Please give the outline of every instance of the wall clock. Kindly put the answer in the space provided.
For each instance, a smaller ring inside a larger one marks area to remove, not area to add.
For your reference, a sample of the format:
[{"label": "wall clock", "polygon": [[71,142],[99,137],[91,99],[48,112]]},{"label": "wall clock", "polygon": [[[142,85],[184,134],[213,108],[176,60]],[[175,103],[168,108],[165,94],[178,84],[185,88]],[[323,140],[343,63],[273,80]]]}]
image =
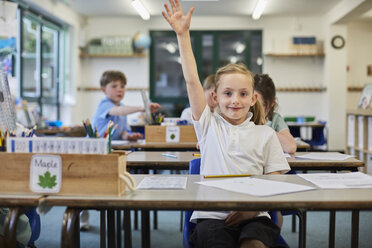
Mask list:
[{"label": "wall clock", "polygon": [[344,47],[345,43],[345,39],[341,36],[339,35],[337,35],[333,37],[331,41],[331,43],[332,47],[336,49],[340,49]]}]

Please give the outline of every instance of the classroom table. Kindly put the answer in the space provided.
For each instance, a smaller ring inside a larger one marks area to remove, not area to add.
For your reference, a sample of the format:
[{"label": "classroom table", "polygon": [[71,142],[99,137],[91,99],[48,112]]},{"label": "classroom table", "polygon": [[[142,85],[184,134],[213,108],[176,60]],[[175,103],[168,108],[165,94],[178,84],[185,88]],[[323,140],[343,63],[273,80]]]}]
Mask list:
[{"label": "classroom table", "polygon": [[[189,162],[197,157],[192,155],[197,153],[195,152],[188,152],[144,151],[137,151],[127,154],[127,168],[132,169],[141,169],[154,170],[158,169],[181,170],[188,170]],[[311,170],[334,171],[340,171],[344,170],[357,171],[359,167],[363,167],[365,163],[355,158],[349,158],[345,160],[317,160],[296,158],[296,156],[307,154],[312,152],[297,152],[286,159],[293,170],[307,171]],[[166,154],[176,155],[176,158],[163,156],[164,152]],[[325,152],[332,155],[335,152]]]},{"label": "classroom table", "polygon": [[[78,221],[79,211],[72,211],[75,209],[88,208],[114,210],[117,209],[141,209],[148,213],[148,210],[203,210],[207,211],[214,210],[233,210],[238,211],[261,210],[294,210],[298,209],[311,210],[350,210],[354,211],[365,210],[372,210],[372,188],[356,189],[321,189],[317,188],[313,190],[293,193],[262,197],[222,190],[217,188],[204,186],[194,182],[212,179],[205,179],[200,175],[155,175],[158,177],[175,177],[179,176],[188,178],[186,189],[180,190],[138,190],[134,192],[128,192],[122,196],[48,196],[44,201],[45,206],[68,206],[67,210],[70,214],[69,219]],[[314,186],[296,175],[264,175],[255,177],[257,178],[287,182],[311,186]],[[150,247],[150,228],[148,226],[142,230],[142,247]],[[67,232],[63,232],[60,240],[69,240],[73,243],[79,229],[71,229]],[[358,247],[358,232],[352,229],[352,247]],[[138,184],[146,175],[133,175],[134,179]],[[352,221],[353,225],[358,223],[354,218]],[[64,221],[64,226],[72,222]],[[121,231],[116,234],[121,237]],[[144,214],[143,217],[148,218],[148,215]],[[62,247],[71,247],[66,245]]]},{"label": "classroom table", "polygon": [[0,193],[0,206],[5,207],[10,209],[9,216],[10,216],[5,223],[4,228],[5,247],[16,247],[16,229],[19,218],[28,208],[33,207],[37,207],[44,198],[42,195],[10,194]]},{"label": "classroom table", "polygon": [[166,150],[175,151],[197,151],[196,144],[197,146],[197,142],[179,142],[175,143],[171,142],[147,142],[143,140],[140,140],[136,142],[123,142],[122,144],[112,145],[113,150],[136,150],[157,151],[162,151]]},{"label": "classroom table", "polygon": [[[168,152],[146,151],[135,151],[127,155],[127,168],[132,169],[156,170],[158,169],[181,170],[188,170],[190,160],[195,159],[194,152]],[[312,152],[297,152],[293,155],[292,153],[291,157],[287,157],[287,160],[292,170],[307,172],[308,171],[329,171],[333,172],[340,171],[358,171],[358,168],[365,166],[363,162],[355,158],[350,158],[343,160],[327,160],[321,159],[317,160],[309,159],[296,158],[296,156],[307,154]],[[335,211],[330,211],[330,247],[334,246],[335,221],[336,215]],[[292,219],[292,229],[294,233],[296,229],[296,221],[294,216]],[[154,227],[157,228],[157,216],[155,211],[154,216]],[[175,155],[177,157],[167,157],[162,155],[167,154]],[[306,223],[306,212],[303,215],[304,222]],[[354,218],[357,218],[357,213],[353,212]],[[135,220],[135,229],[137,226],[137,217]],[[329,154],[334,154],[334,152],[325,152]],[[306,233],[306,224],[304,228],[304,233]]]}]

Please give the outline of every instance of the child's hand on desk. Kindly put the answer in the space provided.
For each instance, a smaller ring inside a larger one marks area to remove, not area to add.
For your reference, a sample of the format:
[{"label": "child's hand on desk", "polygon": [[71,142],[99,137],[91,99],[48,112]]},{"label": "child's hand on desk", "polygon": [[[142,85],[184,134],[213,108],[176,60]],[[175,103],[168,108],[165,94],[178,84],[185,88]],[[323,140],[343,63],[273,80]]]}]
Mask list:
[{"label": "child's hand on desk", "polygon": [[150,103],[149,106],[151,113],[154,113],[158,111],[158,109],[162,108],[161,107],[161,105],[157,103]]},{"label": "child's hand on desk", "polygon": [[225,220],[226,225],[231,226],[237,226],[244,221],[252,218],[257,216],[260,213],[257,211],[231,211],[227,216]]},{"label": "child's hand on desk", "polygon": [[131,133],[125,132],[121,135],[123,136],[121,137],[123,140],[136,141],[139,139],[142,139],[143,137],[144,136],[140,133],[136,132],[129,134]]}]

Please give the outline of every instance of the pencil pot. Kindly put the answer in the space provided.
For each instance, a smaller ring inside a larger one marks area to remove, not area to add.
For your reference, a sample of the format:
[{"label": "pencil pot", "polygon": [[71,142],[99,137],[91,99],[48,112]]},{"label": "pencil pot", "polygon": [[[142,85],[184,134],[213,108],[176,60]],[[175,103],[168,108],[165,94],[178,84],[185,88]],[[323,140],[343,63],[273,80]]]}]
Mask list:
[{"label": "pencil pot", "polygon": [[[77,195],[110,195],[114,196],[123,194],[126,188],[126,183],[131,183],[126,168],[126,157],[125,153],[119,153],[103,155],[87,154],[43,154],[21,153],[10,153],[2,152],[0,155],[1,164],[0,165],[0,193],[12,193],[25,194],[34,193],[38,194]],[[60,160],[60,172],[56,169]],[[35,190],[35,186],[42,191]],[[53,159],[58,161],[54,163]],[[56,190],[52,189],[56,186]]]}]

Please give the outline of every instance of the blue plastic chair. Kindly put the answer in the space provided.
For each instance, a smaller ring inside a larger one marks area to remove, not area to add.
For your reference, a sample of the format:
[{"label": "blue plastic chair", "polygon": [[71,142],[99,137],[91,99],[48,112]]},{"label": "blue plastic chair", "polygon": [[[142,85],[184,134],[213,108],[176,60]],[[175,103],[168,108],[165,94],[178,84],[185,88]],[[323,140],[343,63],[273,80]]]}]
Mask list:
[{"label": "blue plastic chair", "polygon": [[[325,133],[325,125],[323,128],[323,126],[321,127],[312,127],[312,136],[311,140],[303,140],[306,142],[313,148],[317,146],[320,146],[327,145],[327,141]],[[326,122],[323,122],[319,121],[320,124],[326,124]]]},{"label": "blue plastic chair", "polygon": [[34,244],[35,241],[39,238],[41,229],[40,215],[36,212],[36,208],[33,208],[24,214],[28,217],[30,226],[31,228],[31,236],[29,241],[28,244],[29,247],[35,247]]},{"label": "blue plastic chair", "polygon": [[[193,248],[193,245],[189,243],[189,235],[195,227],[197,225],[189,221],[193,211],[185,211],[184,227],[183,232],[183,247],[186,248]],[[300,221],[299,242],[299,247],[304,247],[303,225],[302,218],[302,212],[300,211],[281,211],[282,215],[291,215],[295,214],[299,217]],[[200,163],[201,159],[197,158],[190,161],[189,166],[189,174],[200,174]],[[278,224],[278,222],[277,211],[269,211],[271,218],[274,223]],[[279,246],[286,247],[290,247],[281,235],[280,236],[277,243]],[[290,174],[295,174],[295,171],[291,171],[287,173]]]}]

